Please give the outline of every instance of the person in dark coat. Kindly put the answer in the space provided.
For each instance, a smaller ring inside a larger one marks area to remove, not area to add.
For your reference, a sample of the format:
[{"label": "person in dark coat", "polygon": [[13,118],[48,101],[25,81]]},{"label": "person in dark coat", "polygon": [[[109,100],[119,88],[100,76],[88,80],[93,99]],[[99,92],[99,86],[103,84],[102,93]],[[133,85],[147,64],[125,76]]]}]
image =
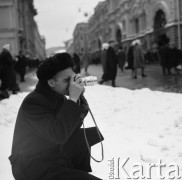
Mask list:
[{"label": "person in dark coat", "polygon": [[7,44],[3,46],[3,49],[0,55],[0,59],[1,73],[1,77],[0,77],[2,82],[0,90],[6,92],[9,90],[12,91],[13,94],[15,94],[20,90],[16,80],[16,75],[14,67],[14,62],[12,56],[10,52],[11,48],[10,44]]},{"label": "person in dark coat", "polygon": [[20,80],[21,82],[25,82],[25,77],[24,79],[26,67],[26,57],[24,56],[22,51],[20,49],[19,54],[17,57],[18,61],[17,62],[17,69],[20,76]]},{"label": "person in dark coat", "polygon": [[181,63],[180,60],[180,53],[181,53],[180,49],[179,49],[174,45],[170,48],[169,49],[169,65],[170,69],[173,69],[175,73],[176,71],[177,75],[179,72],[178,68]]},{"label": "person in dark coat", "polygon": [[73,53],[73,61],[74,65],[73,70],[76,74],[79,74],[81,71],[81,61],[79,57],[76,53]]},{"label": "person in dark coat", "polygon": [[171,52],[169,46],[169,40],[166,36],[166,38],[160,42],[159,54],[160,62],[162,69],[163,76],[164,75],[166,75],[166,72],[169,76],[171,74],[171,70],[170,59],[170,54]]},{"label": "person in dark coat", "polygon": [[[67,53],[58,53],[40,64],[37,71],[37,76],[39,80],[35,90],[29,94],[23,101],[18,113],[15,126],[11,156],[9,158],[12,165],[12,171],[15,179],[20,180],[87,180],[100,180],[87,172],[91,172],[90,161],[90,147],[103,140],[103,138],[96,127],[86,128],[80,128],[88,111],[88,104],[83,95],[84,87],[82,80],[79,75],[75,75],[72,69],[73,65],[71,56]],[[86,132],[86,138],[84,135],[84,129]]]},{"label": "person in dark coat", "polygon": [[105,70],[103,74],[102,79],[99,83],[99,84],[103,84],[106,80],[107,81],[111,80],[112,86],[112,87],[116,87],[115,82],[116,77],[117,73],[117,57],[114,47],[115,49],[115,43],[112,39],[110,42],[109,40],[109,48],[107,49],[106,56],[106,65]]},{"label": "person in dark coat", "polygon": [[134,77],[134,57],[133,50],[135,41],[132,41],[132,42],[128,50],[127,55],[127,62],[128,64],[126,68],[124,69],[128,69],[126,70],[131,69],[131,76]]},{"label": "person in dark coat", "polygon": [[104,43],[102,46],[101,57],[101,61],[103,72],[105,72],[106,66],[106,56],[107,50],[109,46],[109,44],[108,43]]},{"label": "person in dark coat", "polygon": [[118,58],[119,67],[123,73],[124,70],[124,66],[126,61],[126,55],[125,51],[122,46],[120,46],[118,52],[117,56]]},{"label": "person in dark coat", "polygon": [[141,68],[141,76],[143,77],[147,77],[145,74],[145,62],[144,55],[140,40],[135,40],[135,45],[133,49],[134,61],[134,74],[135,74],[133,78],[136,79],[137,79],[137,69],[140,68]]}]

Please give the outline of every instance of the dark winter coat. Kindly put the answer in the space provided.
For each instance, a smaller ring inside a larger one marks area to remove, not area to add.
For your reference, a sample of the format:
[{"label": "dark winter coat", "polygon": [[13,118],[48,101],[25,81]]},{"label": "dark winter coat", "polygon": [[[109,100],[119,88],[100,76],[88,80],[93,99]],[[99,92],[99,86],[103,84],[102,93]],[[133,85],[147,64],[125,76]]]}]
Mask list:
[{"label": "dark winter coat", "polygon": [[169,67],[171,68],[175,68],[181,63],[180,60],[181,57],[180,56],[181,51],[175,47],[173,48],[169,48]]},{"label": "dark winter coat", "polygon": [[101,62],[103,70],[104,73],[106,70],[106,54],[107,50],[105,49],[104,48],[101,52]]},{"label": "dark winter coat", "polygon": [[73,60],[74,64],[73,71],[77,74],[81,72],[81,61],[79,57],[75,52],[73,55]]},{"label": "dark winter coat", "polygon": [[26,61],[26,57],[24,55],[20,55],[16,57],[18,58],[18,60],[16,66],[17,71],[20,75],[21,81],[24,81],[25,71],[26,73],[26,63],[27,65]]},{"label": "dark winter coat", "polygon": [[134,60],[133,47],[135,46],[130,46],[127,54],[127,58],[128,66],[127,65],[126,69],[132,69],[133,71],[134,67]]},{"label": "dark winter coat", "polygon": [[118,53],[118,59],[119,67],[123,68],[122,67],[124,66],[126,59],[126,55],[124,49],[120,49]]},{"label": "dark winter coat", "polygon": [[170,48],[166,45],[165,45],[161,47],[160,46],[159,51],[160,63],[162,67],[170,68]]},{"label": "dark winter coat", "polygon": [[107,50],[106,55],[106,66],[105,71],[103,75],[102,79],[106,81],[109,80],[115,80],[117,73],[117,56],[115,50],[111,47],[110,46]]},{"label": "dark winter coat", "polygon": [[[83,129],[81,129],[82,122],[88,111],[88,104],[82,95],[80,99],[80,105],[70,100],[67,100],[65,96],[57,94],[47,84],[39,82],[35,90],[25,98],[19,110],[16,122],[13,141],[12,154],[9,159],[11,160],[13,174],[16,179],[37,180],[78,179],[97,179],[97,178],[88,174],[91,170],[90,163],[90,159],[84,137]],[[86,129],[89,145],[92,146],[100,141],[95,127]]]},{"label": "dark winter coat", "polygon": [[11,55],[8,51],[4,50],[3,50],[0,55],[0,60],[1,72],[0,77],[2,82],[1,87],[2,90],[7,90],[18,91],[19,89],[19,88],[16,81],[16,76],[14,68],[14,63],[13,59]]},{"label": "dark winter coat", "polygon": [[17,56],[18,61],[17,62],[17,68],[18,72],[25,71],[26,65],[27,65],[26,61],[26,57],[24,55],[20,56],[21,55]]},{"label": "dark winter coat", "polygon": [[144,61],[144,56],[142,48],[140,45],[135,45],[133,49],[134,61],[134,67],[135,69],[139,68],[144,67],[145,62]]}]

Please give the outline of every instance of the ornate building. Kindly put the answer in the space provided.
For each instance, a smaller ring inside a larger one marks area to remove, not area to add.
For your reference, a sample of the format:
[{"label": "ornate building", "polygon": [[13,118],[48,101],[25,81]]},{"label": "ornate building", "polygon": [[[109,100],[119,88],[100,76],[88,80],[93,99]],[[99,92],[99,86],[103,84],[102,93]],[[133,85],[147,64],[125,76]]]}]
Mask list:
[{"label": "ornate building", "polygon": [[11,44],[13,56],[17,55],[19,51],[19,50],[23,50],[23,52],[31,58],[34,58],[45,59],[46,55],[45,48],[45,38],[40,35],[38,29],[37,25],[34,19],[34,17],[37,13],[36,9],[35,9],[33,4],[33,0],[0,0],[0,49],[1,49],[3,45],[8,43]]},{"label": "ornate building", "polygon": [[166,34],[170,39],[170,44],[180,48],[182,47],[182,0],[106,0],[99,3],[94,11],[94,15],[90,18],[89,23],[89,47],[92,53],[101,49],[101,44],[109,41],[110,40],[114,40],[121,44],[125,47],[128,48],[133,40],[138,39],[142,41],[143,45],[146,50],[152,48],[153,44],[157,44],[161,34]]},{"label": "ornate building", "polygon": [[70,40],[65,41],[65,46],[66,52],[70,53],[71,54],[75,53],[74,52],[74,48],[73,39],[68,39]]},{"label": "ornate building", "polygon": [[73,43],[74,51],[78,56],[79,54],[80,59],[83,61],[84,58],[87,57],[88,49],[88,23],[82,22],[83,23],[78,23],[75,28],[74,30],[73,37]]}]

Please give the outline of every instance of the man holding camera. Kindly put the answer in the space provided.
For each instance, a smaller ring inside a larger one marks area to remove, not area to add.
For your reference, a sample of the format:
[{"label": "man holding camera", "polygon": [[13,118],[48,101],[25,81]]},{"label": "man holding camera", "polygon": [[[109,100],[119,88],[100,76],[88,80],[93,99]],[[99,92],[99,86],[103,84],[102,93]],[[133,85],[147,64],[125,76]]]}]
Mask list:
[{"label": "man holding camera", "polygon": [[[98,180],[98,178],[87,173],[91,172],[89,151],[85,139],[83,129],[81,126],[88,111],[88,104],[83,95],[85,89],[81,77],[75,74],[72,69],[73,65],[71,56],[67,53],[59,53],[46,60],[38,67],[37,74],[39,81],[35,90],[28,95],[24,100],[19,110],[16,122],[13,140],[12,150],[12,154],[9,158],[12,165],[12,171],[16,180],[56,180],[60,179],[67,180]],[[96,128],[86,128],[87,140],[90,147],[104,139],[99,138]]]}]

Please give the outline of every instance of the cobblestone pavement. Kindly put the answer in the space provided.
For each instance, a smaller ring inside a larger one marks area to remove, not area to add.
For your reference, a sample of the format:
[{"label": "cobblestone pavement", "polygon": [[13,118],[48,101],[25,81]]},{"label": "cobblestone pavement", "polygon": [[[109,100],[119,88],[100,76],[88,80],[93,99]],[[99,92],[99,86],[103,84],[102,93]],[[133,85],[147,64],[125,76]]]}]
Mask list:
[{"label": "cobblestone pavement", "polygon": [[[146,78],[142,78],[140,74],[142,73],[140,72],[142,71],[138,70],[138,78],[136,79],[132,79],[131,76],[131,71],[129,70],[124,70],[124,72],[120,72],[122,71],[118,68],[116,82],[116,86],[130,89],[135,90],[135,89],[148,88],[152,90],[162,91],[167,92],[171,92],[182,93],[182,73],[181,71],[179,75],[176,75],[173,71],[172,75],[168,76],[163,76],[160,65],[147,65],[145,69],[145,72],[147,76]],[[103,73],[101,65],[90,65],[88,69],[88,73],[91,75],[97,76],[98,80],[98,82],[101,78]],[[106,82],[105,85],[111,85],[111,82]]]}]

